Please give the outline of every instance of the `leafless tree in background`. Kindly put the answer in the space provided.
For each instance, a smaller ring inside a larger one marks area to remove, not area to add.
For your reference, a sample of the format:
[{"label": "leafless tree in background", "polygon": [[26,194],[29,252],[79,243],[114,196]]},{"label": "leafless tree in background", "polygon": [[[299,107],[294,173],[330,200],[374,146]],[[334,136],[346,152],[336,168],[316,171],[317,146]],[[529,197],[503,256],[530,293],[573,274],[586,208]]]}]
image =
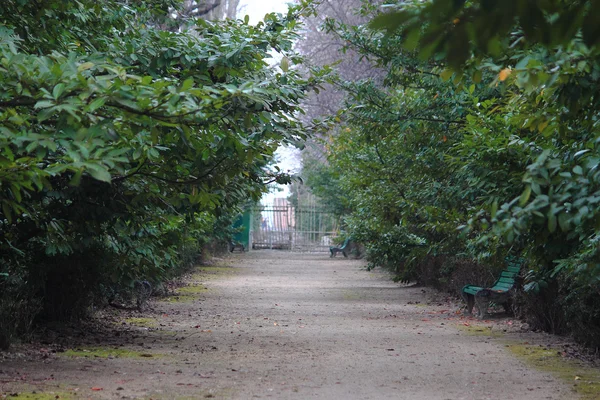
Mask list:
[{"label": "leafless tree in background", "polygon": [[[297,50],[306,57],[309,65],[320,66],[337,63],[335,68],[340,78],[345,81],[358,81],[366,79],[378,79],[383,76],[383,72],[351,49],[344,50],[344,41],[334,34],[325,32],[323,25],[327,18],[332,18],[347,25],[360,25],[367,22],[366,18],[358,14],[363,0],[323,0],[318,7],[318,15],[305,21],[305,30],[303,39],[298,42]],[[314,94],[303,104],[308,120],[334,114],[342,107],[345,92],[328,83],[319,94]],[[307,159],[324,162],[326,157],[318,140],[308,143],[307,149],[303,154],[303,160]]]},{"label": "leafless tree in background", "polygon": [[178,19],[201,18],[211,20],[221,20],[226,18],[235,19],[237,16],[240,0],[189,0],[185,0],[180,11],[176,14]]},{"label": "leafless tree in background", "polygon": [[[384,73],[354,51],[345,47],[344,40],[332,33],[327,33],[324,27],[325,21],[330,18],[350,26],[357,26],[367,22],[367,18],[360,15],[359,10],[364,0],[322,0],[317,8],[318,15],[306,20],[302,39],[296,45],[297,51],[305,57],[309,66],[335,65],[335,69],[341,81],[359,81],[367,79],[379,80],[383,78]],[[342,106],[346,94],[342,89],[331,84],[326,84],[318,94],[313,94],[302,104],[306,113],[305,117],[307,121],[329,115],[335,115]],[[326,138],[314,138],[307,141],[305,148],[299,156],[302,160],[303,178],[310,180],[311,172],[328,163],[325,142]],[[290,198],[299,204],[306,198],[312,196],[310,188],[312,182],[306,181],[306,185],[295,183],[291,188]],[[335,136],[335,130],[331,134]]]}]

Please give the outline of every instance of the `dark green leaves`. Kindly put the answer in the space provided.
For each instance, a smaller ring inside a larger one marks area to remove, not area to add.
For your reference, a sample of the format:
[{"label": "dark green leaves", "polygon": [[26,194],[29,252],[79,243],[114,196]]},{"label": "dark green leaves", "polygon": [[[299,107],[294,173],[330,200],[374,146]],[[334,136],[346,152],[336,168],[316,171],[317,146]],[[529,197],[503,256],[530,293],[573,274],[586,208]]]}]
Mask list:
[{"label": "dark green leaves", "polygon": [[[436,56],[444,57],[452,67],[458,69],[474,54],[478,57],[485,54],[499,58],[511,42],[516,43],[514,39],[522,34],[529,44],[541,44],[547,46],[566,46],[577,37],[579,31],[583,32],[583,41],[590,47],[598,44],[600,40],[599,19],[597,10],[600,5],[598,1],[573,0],[566,3],[558,0],[546,1],[541,3],[524,0],[505,2],[482,0],[471,2],[453,2],[442,0],[434,0],[426,3],[418,1],[398,2],[397,10],[383,13],[375,18],[370,24],[372,28],[385,30],[390,34],[397,33],[403,37],[405,46],[410,49],[417,48],[422,57],[426,58]],[[510,42],[506,39],[515,35]]]},{"label": "dark green leaves", "polygon": [[[302,63],[302,58],[292,52],[299,15],[308,12],[308,4],[293,7],[287,16],[268,15],[267,22],[255,27],[241,21],[200,22],[190,31],[183,27],[168,31],[160,28],[178,25],[179,21],[168,21],[177,0],[159,0],[128,2],[113,0],[51,0],[45,1],[5,0],[0,13],[0,93],[0,263],[11,268],[49,271],[46,265],[70,265],[81,277],[101,270],[95,286],[109,278],[115,281],[164,277],[180,263],[188,265],[202,245],[213,238],[228,239],[230,218],[250,200],[258,201],[270,176],[267,167],[278,145],[296,143],[311,133],[298,120],[300,101],[323,77],[304,78],[283,61],[284,75],[267,64],[273,50],[281,52],[284,60]],[[288,175],[274,177],[281,183],[290,183]]]}]

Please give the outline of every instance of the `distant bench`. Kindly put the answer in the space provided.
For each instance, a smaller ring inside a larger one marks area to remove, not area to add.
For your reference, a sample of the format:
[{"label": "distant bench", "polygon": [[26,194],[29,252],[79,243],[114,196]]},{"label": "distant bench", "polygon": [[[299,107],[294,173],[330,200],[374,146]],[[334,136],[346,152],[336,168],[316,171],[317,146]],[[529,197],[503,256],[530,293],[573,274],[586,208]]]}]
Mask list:
[{"label": "distant bench", "polygon": [[331,258],[335,257],[340,251],[342,253],[344,257],[348,257],[347,253],[350,251],[352,246],[350,237],[349,239],[348,237],[343,243],[341,247],[330,246],[329,250],[330,252],[330,258]]},{"label": "distant bench", "polygon": [[477,305],[479,318],[483,319],[485,316],[490,303],[501,304],[507,309],[511,297],[511,293],[517,283],[515,281],[524,263],[524,259],[510,256],[505,259],[506,269],[501,272],[500,276],[497,280],[491,287],[487,288],[471,285],[467,285],[462,288],[461,294],[467,305],[467,313],[471,314],[474,306]]}]

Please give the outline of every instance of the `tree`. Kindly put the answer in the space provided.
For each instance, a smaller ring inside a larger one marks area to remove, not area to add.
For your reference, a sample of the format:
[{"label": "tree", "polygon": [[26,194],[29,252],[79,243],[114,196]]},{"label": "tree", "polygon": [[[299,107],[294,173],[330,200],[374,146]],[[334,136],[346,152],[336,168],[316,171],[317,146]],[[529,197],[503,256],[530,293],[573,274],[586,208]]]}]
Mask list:
[{"label": "tree", "polygon": [[[384,72],[375,66],[376,59],[369,54],[362,53],[349,43],[346,38],[341,36],[333,29],[326,27],[337,21],[349,25],[358,25],[368,22],[367,16],[360,12],[361,0],[345,0],[343,1],[320,1],[316,8],[317,14],[307,19],[301,40],[296,43],[296,48],[307,59],[307,63],[327,71],[333,68],[333,74],[323,88],[307,97],[302,104],[305,114],[303,119],[306,121],[338,114],[344,106],[344,83],[368,80],[380,82]],[[327,154],[330,143],[340,130],[334,128],[325,135],[309,139],[302,153],[302,176],[310,191],[322,199],[328,199],[323,202],[323,207],[332,210],[338,215],[344,215],[347,206],[337,178],[327,166]],[[340,125],[339,117],[331,126]]]},{"label": "tree", "polygon": [[31,292],[43,292],[46,316],[68,318],[106,284],[129,284],[136,279],[161,280],[185,261],[186,249],[196,251],[202,242],[216,235],[227,235],[232,216],[249,199],[259,199],[268,181],[290,181],[287,175],[271,173],[265,168],[279,144],[294,144],[306,138],[310,130],[298,121],[299,104],[309,90],[319,84],[320,77],[303,78],[296,70],[266,64],[271,49],[281,53],[296,64],[303,60],[291,51],[301,15],[312,12],[308,4],[292,7],[286,16],[271,14],[256,26],[233,20],[210,22],[198,20],[188,28],[171,31],[156,28],[167,24],[178,4],[174,1],[58,1],[11,0],[3,4],[0,21],[0,213],[2,272]]},{"label": "tree", "polygon": [[240,0],[217,0],[207,1],[185,0],[177,13],[177,19],[181,19],[186,20],[192,18],[202,18],[210,20],[235,19],[237,16]]},{"label": "tree", "polygon": [[358,236],[371,243],[372,259],[418,279],[422,271],[409,268],[436,254],[459,254],[472,259],[490,259],[490,255],[506,253],[509,249],[528,259],[531,270],[525,287],[532,296],[526,305],[531,311],[530,316],[539,327],[555,331],[569,330],[596,347],[599,327],[588,322],[597,318],[599,311],[591,302],[599,293],[600,266],[597,242],[599,183],[598,120],[598,36],[594,1],[544,2],[519,1],[508,4],[487,1],[435,2],[398,2],[385,8],[392,12],[380,14],[375,7],[372,28],[335,26],[351,43],[377,57],[388,70],[384,89],[362,85],[348,85],[348,130],[336,140],[329,160],[345,187],[354,212],[350,220]]}]

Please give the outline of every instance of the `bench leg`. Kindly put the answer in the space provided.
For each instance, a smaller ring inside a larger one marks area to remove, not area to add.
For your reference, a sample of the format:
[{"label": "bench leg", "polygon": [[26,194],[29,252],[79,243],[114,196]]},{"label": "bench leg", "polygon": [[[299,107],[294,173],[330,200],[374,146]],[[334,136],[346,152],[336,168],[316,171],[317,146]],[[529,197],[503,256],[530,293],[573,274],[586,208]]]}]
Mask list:
[{"label": "bench leg", "polygon": [[475,303],[475,299],[474,295],[470,294],[463,293],[463,297],[464,297],[467,304],[467,309],[466,313],[470,315],[471,314]]},{"label": "bench leg", "polygon": [[512,307],[512,303],[508,299],[506,302],[502,303],[502,305],[504,309],[507,314],[512,314],[513,312]]},{"label": "bench leg", "polygon": [[489,299],[485,297],[481,296],[480,297],[476,297],[475,300],[478,310],[478,318],[483,320],[485,316],[490,303]]}]

